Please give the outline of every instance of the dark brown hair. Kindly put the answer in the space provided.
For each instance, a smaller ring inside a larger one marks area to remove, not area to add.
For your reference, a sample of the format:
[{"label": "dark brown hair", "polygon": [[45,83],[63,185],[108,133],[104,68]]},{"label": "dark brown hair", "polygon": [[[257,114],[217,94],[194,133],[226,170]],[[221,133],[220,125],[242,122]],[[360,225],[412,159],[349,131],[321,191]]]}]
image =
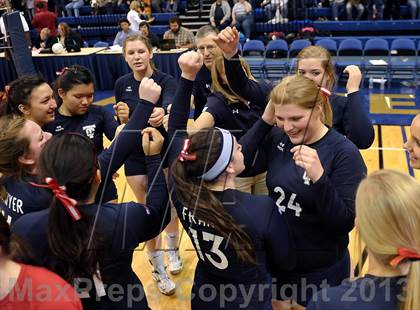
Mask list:
[{"label": "dark brown hair", "polygon": [[231,246],[235,251],[240,260],[246,263],[255,263],[255,254],[250,237],[225,209],[222,203],[202,181],[201,176],[214,164],[219,156],[222,140],[220,131],[214,128],[204,128],[191,137],[191,144],[189,150],[190,154],[196,154],[197,159],[193,161],[188,161],[182,162],[177,160],[172,164],[171,169],[172,174],[175,184],[175,189],[177,196],[182,204],[193,212],[196,217],[203,221],[212,225],[221,235],[227,239]]},{"label": "dark brown hair", "polygon": [[27,75],[19,78],[10,83],[7,94],[7,99],[5,104],[3,108],[2,114],[9,114],[22,115],[22,113],[19,109],[19,105],[30,106],[30,97],[33,90],[38,87],[42,85],[47,83],[44,79],[36,75]]},{"label": "dark brown hair", "polygon": [[[91,276],[97,273],[98,266],[103,255],[99,250],[99,238],[95,231],[91,239],[93,220],[79,208],[82,218],[78,221],[74,221],[62,204],[54,197],[50,206],[48,228],[48,240],[51,253],[57,260],[49,268],[70,282],[79,277]],[[66,187],[66,192],[69,197],[79,201],[85,201],[89,196],[97,168],[97,159],[94,145],[88,138],[78,134],[67,133],[52,137],[43,148],[38,162],[40,179],[50,177],[56,180],[58,184]]]}]

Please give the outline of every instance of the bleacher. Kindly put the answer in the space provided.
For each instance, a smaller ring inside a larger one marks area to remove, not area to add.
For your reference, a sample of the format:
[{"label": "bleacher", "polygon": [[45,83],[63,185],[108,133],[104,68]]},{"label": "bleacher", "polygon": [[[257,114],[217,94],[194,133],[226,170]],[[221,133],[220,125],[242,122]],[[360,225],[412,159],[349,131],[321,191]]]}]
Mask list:
[{"label": "bleacher", "polygon": [[[369,39],[364,42],[356,38],[350,38],[334,40],[334,38],[318,38],[315,43],[328,49],[334,55],[334,60],[337,70],[337,74],[339,79],[345,67],[350,64],[354,64],[358,65],[364,74],[366,82],[370,79],[383,79],[387,81],[389,87],[393,81],[408,79],[416,81],[420,78],[420,57],[420,38],[403,38],[395,37],[392,39],[388,36],[388,40],[381,38],[375,38]],[[242,56],[247,60],[255,77],[273,80],[281,79],[284,76],[295,72],[296,57],[300,50],[312,43],[307,40],[295,40],[289,47],[286,41],[280,39],[271,41],[265,47],[260,40],[251,40],[245,43],[241,49]]]},{"label": "bleacher", "polygon": [[[112,14],[110,15],[90,15],[75,17],[61,17],[58,19],[58,23],[62,22],[66,23],[75,30],[79,32],[83,39],[83,40],[87,42],[89,46],[93,46],[98,41],[109,42],[111,45],[119,29],[118,22],[121,18],[126,18],[127,14]],[[150,27],[152,32],[160,36],[169,29],[168,24],[170,18],[176,15],[175,13],[157,13],[152,15],[156,19]]]}]

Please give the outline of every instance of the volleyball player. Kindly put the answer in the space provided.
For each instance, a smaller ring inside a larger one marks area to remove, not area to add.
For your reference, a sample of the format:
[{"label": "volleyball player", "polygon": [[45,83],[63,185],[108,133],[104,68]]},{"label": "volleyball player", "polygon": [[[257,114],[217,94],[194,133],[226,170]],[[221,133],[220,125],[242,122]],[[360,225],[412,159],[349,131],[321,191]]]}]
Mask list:
[{"label": "volleyball player", "polygon": [[[162,125],[163,120],[167,108],[172,102],[176,88],[176,82],[173,77],[156,69],[152,61],[153,57],[153,49],[147,37],[140,35],[134,35],[129,37],[124,41],[123,48],[123,53],[126,61],[132,72],[121,77],[116,81],[115,88],[115,96],[117,104],[121,102],[128,104],[131,112],[137,104],[139,99],[139,92],[138,92],[140,81],[145,77],[153,78],[156,83],[161,86],[162,90],[160,98],[156,105],[149,121],[150,126],[157,128],[165,138],[166,132]],[[125,164],[125,172],[128,183],[135,194],[138,202],[144,203],[145,199],[147,179],[144,156],[141,149],[137,153],[132,155]],[[147,244],[149,259],[153,267],[152,274],[153,278],[157,281],[158,288],[164,294],[169,295],[175,293],[175,284],[168,276],[164,263],[164,252],[161,250],[160,239],[150,240]],[[177,274],[181,271],[183,267],[178,248],[179,241],[178,224],[176,216],[173,216],[171,222],[166,229],[166,239],[168,262],[168,268],[171,273]]]},{"label": "volleyball player", "polygon": [[[345,68],[343,72],[349,75],[346,87],[347,91],[346,97],[336,95],[332,94],[330,98],[333,114],[333,121],[332,125],[336,130],[349,138],[358,148],[362,149],[369,148],[373,142],[374,138],[374,133],[373,126],[369,118],[367,111],[363,107],[362,99],[359,88],[362,76],[360,70],[357,66],[352,65]],[[266,102],[270,91],[264,90],[260,84],[251,81],[247,79],[238,61],[239,58],[237,45],[239,41],[239,34],[236,28],[227,27],[219,35],[215,42],[222,49],[225,60],[225,67],[227,79],[232,90],[241,97],[257,104],[258,100]],[[334,65],[333,67],[331,56],[327,50],[317,46],[311,46],[302,50],[297,57],[297,73],[305,76],[315,81],[318,86],[326,88],[331,92],[335,82]]]},{"label": "volleyball player", "polygon": [[411,136],[404,145],[404,149],[409,153],[410,159],[410,165],[415,169],[420,169],[420,113],[416,115],[412,121],[410,128],[410,132]]}]

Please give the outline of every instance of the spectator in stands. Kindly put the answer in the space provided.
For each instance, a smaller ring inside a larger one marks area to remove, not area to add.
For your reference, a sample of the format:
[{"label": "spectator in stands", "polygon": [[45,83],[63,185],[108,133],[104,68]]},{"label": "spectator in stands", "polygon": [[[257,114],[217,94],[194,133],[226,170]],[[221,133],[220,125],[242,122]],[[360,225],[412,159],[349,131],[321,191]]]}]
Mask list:
[{"label": "spectator in stands", "polygon": [[170,18],[169,22],[170,30],[166,31],[164,34],[163,38],[166,39],[175,39],[175,44],[177,48],[186,48],[190,49],[194,48],[195,44],[195,39],[193,33],[188,29],[184,27],[182,27],[182,25],[181,21],[178,16],[173,16],[175,17]]},{"label": "spectator in stands", "polygon": [[25,264],[27,259],[28,252],[23,246],[20,240],[11,234],[9,225],[4,217],[0,213],[0,309],[58,309],[81,310],[82,306],[80,300],[72,286],[64,281],[61,277],[43,268],[27,265]]},{"label": "spectator in stands", "polygon": [[330,0],[330,3],[332,11],[332,16],[335,21],[338,21],[340,16],[343,14],[345,7],[345,0]]},{"label": "spectator in stands", "polygon": [[217,27],[220,31],[221,30],[227,27],[230,23],[231,13],[231,9],[229,3],[225,0],[217,0],[211,5],[210,12],[210,23],[213,27]]},{"label": "spectator in stands", "polygon": [[26,0],[26,12],[29,19],[29,21],[31,21],[34,15],[35,11],[34,0]]},{"label": "spectator in stands", "polygon": [[393,18],[391,19],[396,20],[400,19],[400,0],[386,0],[385,4],[384,13],[384,19],[386,19],[387,20]]},{"label": "spectator in stands", "polygon": [[269,21],[267,22],[275,24],[282,22],[287,22],[287,10],[288,0],[264,0],[261,4],[261,6],[265,8],[264,9],[266,17]]},{"label": "spectator in stands", "polygon": [[[362,1],[363,0],[348,0],[347,5],[346,3],[347,19],[348,20],[360,20],[362,16],[365,9],[363,4]],[[354,19],[353,14],[353,10],[356,9],[357,13],[356,18]]]},{"label": "spectator in stands", "polygon": [[166,12],[177,12],[178,6],[178,0],[167,0],[166,3],[165,13]]},{"label": "spectator in stands", "polygon": [[407,3],[410,9],[411,15],[411,19],[420,19],[420,0],[408,0]]},{"label": "spectator in stands", "polygon": [[251,28],[254,21],[254,18],[252,12],[252,7],[250,3],[248,1],[244,0],[239,0],[234,6],[232,10],[232,21],[231,25],[241,29],[244,33],[246,37],[247,40],[249,40],[251,36]]},{"label": "spectator in stands", "polygon": [[113,8],[115,4],[114,4],[113,0],[92,0],[91,2],[92,10],[93,8],[93,13],[94,15],[98,15],[102,14],[103,15],[108,14],[112,14],[114,8]]},{"label": "spectator in stands", "polygon": [[52,52],[52,44],[57,43],[57,39],[55,35],[52,35],[52,34],[49,28],[43,28],[40,33],[35,44],[36,48],[38,48],[40,52],[41,51],[48,52]]},{"label": "spectator in stands", "polygon": [[140,10],[140,6],[138,2],[136,1],[132,1],[130,4],[130,10],[127,14],[127,19],[130,23],[130,28],[135,31],[138,31],[140,23],[143,21],[140,16],[139,12]]},{"label": "spectator in stands", "polygon": [[[383,0],[368,0],[367,6],[368,12],[368,19],[375,20],[382,20],[383,18]],[[373,9],[373,5],[375,5],[375,10]]]},{"label": "spectator in stands", "polygon": [[148,1],[140,0],[139,5],[139,12],[140,18],[148,22],[149,23],[153,22],[155,18],[154,17],[153,18],[151,13],[152,13],[150,5],[150,1]]},{"label": "spectator in stands", "polygon": [[68,16],[73,16],[73,14],[72,10],[74,10],[74,16],[78,17],[80,16],[79,9],[84,5],[84,1],[82,0],[71,0],[71,2],[66,5],[65,6],[66,11]]},{"label": "spectator in stands", "polygon": [[60,23],[58,26],[58,34],[59,32],[60,43],[64,46],[68,53],[69,52],[76,52],[80,51],[83,46],[83,41],[80,35],[80,34],[75,31],[74,31],[65,23]]},{"label": "spectator in stands", "polygon": [[140,23],[139,30],[142,35],[148,38],[153,48],[154,47],[158,47],[159,45],[159,39],[157,35],[150,31],[150,27],[148,23],[144,21]]},{"label": "spectator in stands", "polygon": [[139,32],[130,28],[130,24],[128,20],[125,18],[123,18],[119,20],[119,25],[121,29],[117,34],[114,40],[113,45],[116,45],[123,46],[123,43],[128,36],[137,34]]},{"label": "spectator in stands", "polygon": [[123,13],[127,13],[128,9],[129,9],[130,1],[131,0],[118,0],[117,2],[117,6],[120,13],[125,14]]},{"label": "spectator in stands", "polygon": [[162,3],[162,0],[151,0],[151,2],[152,12],[157,13],[161,13],[162,11],[161,7]]},{"label": "spectator in stands", "polygon": [[52,36],[56,36],[57,34],[56,24],[57,22],[57,15],[54,13],[47,10],[47,2],[38,2],[36,6],[36,11],[35,15],[32,20],[32,23],[33,27],[37,29],[39,35],[43,28],[48,28],[50,31]]}]

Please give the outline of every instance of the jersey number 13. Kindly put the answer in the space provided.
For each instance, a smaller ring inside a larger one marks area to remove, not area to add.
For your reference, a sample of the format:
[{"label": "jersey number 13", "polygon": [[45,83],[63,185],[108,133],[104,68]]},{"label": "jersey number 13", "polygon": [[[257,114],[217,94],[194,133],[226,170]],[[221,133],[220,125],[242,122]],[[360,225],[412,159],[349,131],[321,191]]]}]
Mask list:
[{"label": "jersey number 13", "polygon": [[225,254],[220,250],[220,246],[224,239],[223,237],[204,231],[202,231],[202,241],[213,242],[210,252],[214,255],[218,257],[218,260],[216,260],[209,254],[202,251],[198,239],[198,235],[197,230],[190,227],[189,229],[193,238],[194,243],[196,247],[199,258],[203,261],[205,261],[205,257],[217,268],[222,270],[228,268],[228,260]]}]

